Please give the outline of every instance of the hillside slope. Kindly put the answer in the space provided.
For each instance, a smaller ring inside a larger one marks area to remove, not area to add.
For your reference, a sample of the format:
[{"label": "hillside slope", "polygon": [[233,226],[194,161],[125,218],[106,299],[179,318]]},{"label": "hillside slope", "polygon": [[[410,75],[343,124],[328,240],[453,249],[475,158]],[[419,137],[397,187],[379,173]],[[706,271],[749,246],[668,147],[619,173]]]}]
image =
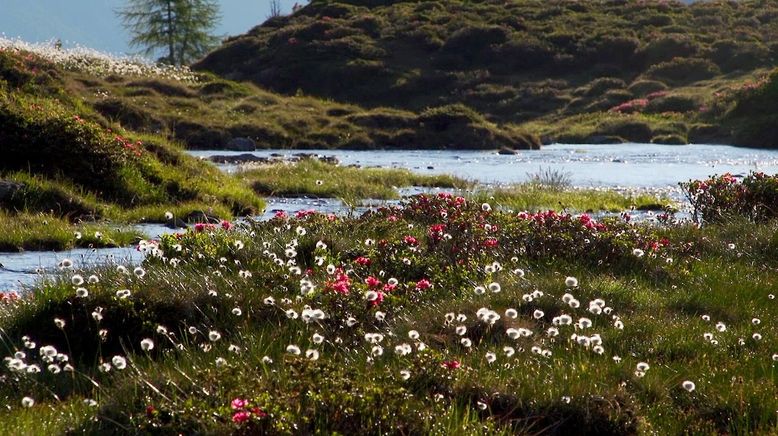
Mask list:
[{"label": "hillside slope", "polygon": [[240,36],[232,38],[193,67],[209,71],[234,80],[246,80],[285,94],[303,93],[371,107],[387,106],[414,111],[450,104],[465,104],[493,122],[523,124],[545,135],[547,141],[563,138],[560,128],[570,127],[574,140],[653,140],[677,142],[706,139],[730,140],[726,132],[715,131],[716,116],[706,112],[723,90],[733,88],[772,67],[778,54],[778,5],[767,0],[698,2],[688,5],[678,2],[604,0],[588,2],[525,0],[505,2],[339,0],[314,2],[290,16],[274,18]]},{"label": "hillside slope", "polygon": [[68,89],[67,73],[59,66],[32,53],[8,49],[0,51],[0,145],[0,209],[16,213],[31,212],[51,213],[74,220],[104,218],[133,221],[143,218],[161,220],[166,210],[172,210],[182,217],[197,211],[202,218],[204,211],[226,217],[235,214],[250,214],[262,209],[263,203],[250,189],[212,166],[187,155],[180,147],[159,136],[143,135],[126,130],[107,120],[76,94]]}]

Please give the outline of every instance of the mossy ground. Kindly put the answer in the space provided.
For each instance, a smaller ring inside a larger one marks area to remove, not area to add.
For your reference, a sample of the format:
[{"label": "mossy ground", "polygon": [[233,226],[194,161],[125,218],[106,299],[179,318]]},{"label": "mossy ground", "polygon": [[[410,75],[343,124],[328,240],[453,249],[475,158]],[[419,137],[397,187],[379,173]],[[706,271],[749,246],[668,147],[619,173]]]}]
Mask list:
[{"label": "mossy ground", "polygon": [[[522,219],[463,200],[427,198],[412,199],[404,210],[390,209],[355,219],[333,219],[320,215],[197,232],[164,240],[158,248],[167,261],[153,255],[137,273],[109,267],[63,272],[59,280],[36,286],[33,296],[0,306],[0,323],[7,355],[24,350],[23,365],[40,365],[41,371],[2,369],[1,397],[10,410],[0,418],[0,427],[21,433],[47,427],[90,433],[120,432],[293,433],[318,431],[348,433],[502,434],[513,433],[591,434],[682,433],[772,434],[776,427],[777,346],[775,293],[776,223],[734,223],[709,227],[632,225],[614,220],[598,223],[550,214]],[[54,345],[74,370],[53,373],[67,364],[58,353],[46,364],[39,349]],[[79,298],[73,276],[97,276]],[[140,340],[151,338],[155,348],[143,352]],[[571,315],[574,326],[556,322],[564,313]],[[20,404],[25,395],[36,401],[29,410]],[[696,385],[691,393],[681,386],[687,379]]]}]

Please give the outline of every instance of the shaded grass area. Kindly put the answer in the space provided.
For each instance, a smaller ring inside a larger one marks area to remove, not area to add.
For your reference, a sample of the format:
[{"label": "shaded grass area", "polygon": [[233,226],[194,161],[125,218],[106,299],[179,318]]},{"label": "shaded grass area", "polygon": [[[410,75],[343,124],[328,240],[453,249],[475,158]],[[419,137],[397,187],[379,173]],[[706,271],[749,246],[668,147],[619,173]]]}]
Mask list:
[{"label": "shaded grass area", "polygon": [[13,251],[32,250],[45,251],[54,250],[61,251],[77,247],[88,248],[98,248],[126,246],[145,236],[139,232],[103,223],[73,224],[55,215],[22,213],[18,214],[10,214],[0,210],[0,220],[3,224],[3,230],[0,234],[0,251]]},{"label": "shaded grass area", "polygon": [[308,158],[295,163],[283,163],[263,166],[255,168],[249,166],[239,173],[239,177],[245,179],[258,194],[285,197],[307,196],[334,197],[357,200],[364,199],[395,199],[400,197],[397,188],[416,186],[461,189],[472,187],[474,183],[448,175],[421,175],[405,169],[369,168],[362,168],[334,165]]},{"label": "shaded grass area", "polygon": [[[37,425],[20,406],[21,396],[34,397],[44,422],[94,434],[109,432],[268,433],[329,431],[345,433],[504,434],[526,433],[577,434],[695,433],[771,434],[776,427],[776,361],[778,311],[770,296],[778,286],[773,270],[778,264],[778,252],[771,248],[778,223],[662,227],[624,224],[610,219],[602,231],[556,218],[541,223],[483,209],[480,203],[428,198],[410,201],[404,211],[388,210],[353,219],[331,220],[321,215],[251,224],[243,228],[197,232],[163,241],[159,249],[182,262],[146,261],[142,277],[107,267],[62,273],[61,279],[35,287],[36,297],[0,307],[6,354],[24,349],[21,336],[69,355],[75,372],[29,374],[0,369],[7,380],[0,388],[0,398],[11,407],[0,426],[24,431]],[[75,297],[72,275],[98,275],[87,297]],[[556,325],[553,319],[563,314],[591,320],[592,326]],[[97,366],[125,356],[129,367],[100,371]],[[571,334],[593,339],[597,333],[603,349],[581,345]],[[348,268],[348,293],[335,292],[333,285]],[[367,291],[384,290],[384,298],[376,306],[366,299]],[[500,315],[491,323],[478,318],[481,307]],[[500,292],[475,293],[474,287],[500,284]],[[511,338],[508,328],[531,330],[531,336]],[[99,407],[75,408],[82,399],[95,399]],[[26,364],[38,362],[38,349],[27,350]],[[141,351],[140,340],[153,339],[154,349]],[[564,302],[565,292],[581,302],[578,308]],[[697,385],[691,393],[681,387],[686,379]],[[382,333],[383,338],[370,343],[365,334]],[[578,277],[577,287],[566,285],[566,276]],[[310,319],[315,308],[327,314],[321,319]],[[116,297],[116,289],[129,289],[130,297]],[[326,271],[330,263],[343,269],[333,275]],[[398,280],[395,289],[385,290],[390,277]],[[602,299],[601,312],[590,309],[596,299]],[[301,348],[300,356],[287,351],[288,344]],[[647,362],[650,368],[637,374],[638,362]],[[451,239],[437,235],[441,223]],[[667,244],[647,248],[667,237]],[[309,272],[297,276],[294,266]],[[306,350],[318,351],[316,360]]]}]

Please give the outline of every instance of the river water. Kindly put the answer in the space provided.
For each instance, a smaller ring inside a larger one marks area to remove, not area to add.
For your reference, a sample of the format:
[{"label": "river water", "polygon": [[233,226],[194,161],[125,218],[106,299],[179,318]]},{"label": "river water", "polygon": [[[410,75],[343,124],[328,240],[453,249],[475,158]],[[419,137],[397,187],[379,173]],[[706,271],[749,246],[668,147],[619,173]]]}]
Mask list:
[{"label": "river water", "polygon": [[[508,184],[526,181],[529,174],[537,173],[541,168],[569,173],[573,185],[585,187],[643,187],[660,188],[675,187],[679,182],[720,173],[745,174],[752,169],[773,173],[778,171],[778,150],[759,150],[717,145],[696,145],[674,146],[651,144],[571,145],[556,144],[532,151],[520,151],[514,155],[500,155],[492,151],[458,151],[416,150],[368,151],[334,150],[305,150],[304,152],[338,157],[342,165],[356,165],[372,167],[406,168],[424,174],[449,174],[486,184]],[[301,151],[287,150],[263,150],[250,153],[259,157],[269,157],[273,155],[291,156]],[[190,151],[192,155],[206,158],[215,155],[238,155],[246,152],[212,151]],[[236,165],[221,165],[226,171],[234,171]]]},{"label": "river water", "polygon": [[[759,150],[717,145],[696,145],[674,146],[646,144],[588,145],[567,145],[555,144],[533,151],[521,151],[514,155],[500,155],[492,151],[456,151],[412,150],[370,151],[335,150],[306,150],[302,152],[337,157],[342,165],[357,165],[365,167],[403,168],[424,174],[450,174],[486,185],[504,185],[523,182],[531,175],[545,169],[567,174],[574,186],[630,190],[647,190],[678,198],[677,186],[679,182],[727,172],[742,176],[751,170],[778,173],[778,150]],[[18,289],[30,284],[47,272],[54,271],[63,257],[73,260],[77,267],[104,262],[139,263],[143,258],[133,247],[95,250],[82,249],[60,252],[0,253],[0,290]],[[291,199],[269,198],[266,213],[259,218],[270,218],[279,209],[289,213],[304,209],[313,209],[323,212],[344,213],[344,206],[336,199],[301,198]],[[290,157],[302,151],[292,150],[263,150],[250,153],[259,157],[283,156]],[[246,152],[214,151],[190,151],[192,155],[205,158],[215,155],[238,155]],[[173,230],[160,226],[145,226],[140,229],[152,237]],[[219,165],[224,171],[236,171],[236,165]],[[401,193],[408,194],[416,192],[411,188]],[[358,213],[366,209],[363,205],[354,212]]]}]

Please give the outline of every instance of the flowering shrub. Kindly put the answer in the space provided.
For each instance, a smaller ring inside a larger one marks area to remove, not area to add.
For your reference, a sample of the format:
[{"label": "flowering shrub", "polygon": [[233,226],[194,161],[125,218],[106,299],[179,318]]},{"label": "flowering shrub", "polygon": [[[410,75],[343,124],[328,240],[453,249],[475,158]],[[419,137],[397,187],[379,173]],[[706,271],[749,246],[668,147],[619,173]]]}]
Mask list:
[{"label": "flowering shrub", "polygon": [[720,222],[736,216],[741,216],[753,221],[765,221],[778,216],[778,176],[770,175],[760,172],[752,172],[740,181],[728,173],[703,180],[693,180],[679,184],[693,207],[695,221],[714,222]]}]

